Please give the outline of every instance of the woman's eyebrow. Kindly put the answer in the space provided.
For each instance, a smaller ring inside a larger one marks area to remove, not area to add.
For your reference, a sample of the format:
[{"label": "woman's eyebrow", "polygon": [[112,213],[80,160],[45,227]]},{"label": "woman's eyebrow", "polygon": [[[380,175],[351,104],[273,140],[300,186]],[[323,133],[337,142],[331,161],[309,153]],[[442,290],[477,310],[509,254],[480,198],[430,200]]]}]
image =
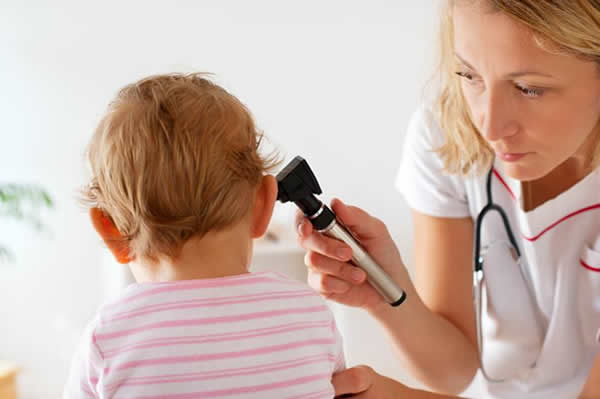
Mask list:
[{"label": "woman's eyebrow", "polygon": [[[533,70],[524,70],[512,72],[506,75],[506,78],[513,79],[518,77],[536,75],[534,76],[539,76],[549,78],[555,77],[549,74]],[[462,63],[466,66],[476,72],[476,69],[461,56],[455,52],[455,57]]]},{"label": "woman's eyebrow", "polygon": [[455,51],[455,57],[458,58],[459,61],[469,68],[473,70],[476,70],[476,68],[475,68],[462,57],[457,53]]},{"label": "woman's eyebrow", "polygon": [[548,74],[533,70],[522,70],[524,71],[519,71],[511,73],[506,76],[509,78],[515,78],[524,76],[528,75],[529,76],[539,76],[548,78],[552,78],[555,76]]}]

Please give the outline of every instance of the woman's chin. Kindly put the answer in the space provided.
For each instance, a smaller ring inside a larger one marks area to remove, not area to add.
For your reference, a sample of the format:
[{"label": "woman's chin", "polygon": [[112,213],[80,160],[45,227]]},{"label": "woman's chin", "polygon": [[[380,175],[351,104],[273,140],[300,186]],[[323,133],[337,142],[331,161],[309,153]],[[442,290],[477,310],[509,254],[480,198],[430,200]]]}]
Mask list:
[{"label": "woman's chin", "polygon": [[523,159],[522,161],[514,162],[502,162],[505,174],[512,178],[516,180],[523,181],[531,181],[539,179],[545,176],[549,171],[539,165],[533,164],[535,163],[527,162]]}]

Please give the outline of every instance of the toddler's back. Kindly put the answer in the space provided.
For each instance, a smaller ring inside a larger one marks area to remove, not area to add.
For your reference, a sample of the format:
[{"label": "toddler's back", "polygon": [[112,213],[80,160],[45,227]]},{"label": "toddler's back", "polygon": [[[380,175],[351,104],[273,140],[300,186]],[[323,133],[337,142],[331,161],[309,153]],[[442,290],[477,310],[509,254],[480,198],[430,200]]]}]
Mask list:
[{"label": "toddler's back", "polygon": [[81,351],[83,355],[74,362],[72,376],[67,386],[66,397],[125,398],[230,398],[252,398],[303,399],[334,398],[331,375],[344,367],[342,343],[332,315],[323,299],[305,285],[275,273],[267,272],[214,279],[134,284],[116,301],[104,307],[89,328]]}]

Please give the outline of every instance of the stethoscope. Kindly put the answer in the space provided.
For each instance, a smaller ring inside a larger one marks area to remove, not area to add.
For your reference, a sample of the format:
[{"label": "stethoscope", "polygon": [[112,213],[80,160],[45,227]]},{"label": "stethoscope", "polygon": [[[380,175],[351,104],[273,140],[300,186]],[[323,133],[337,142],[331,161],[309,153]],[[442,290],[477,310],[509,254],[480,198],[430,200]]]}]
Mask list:
[{"label": "stethoscope", "polygon": [[[491,186],[491,181],[494,170],[493,165],[488,172],[486,185],[487,199],[487,203],[479,213],[476,220],[474,247],[473,280],[473,294],[476,322],[478,352],[480,363],[480,369],[483,376],[488,382],[505,382],[507,378],[500,379],[491,377],[486,371],[483,361],[482,311],[482,287],[485,280],[484,261],[485,247],[482,251],[481,244],[481,229],[483,220],[486,215],[496,212],[500,215],[512,250],[513,259],[517,262],[522,277],[526,283],[529,281],[521,263],[521,254],[507,216],[503,209],[497,204],[493,202]],[[529,294],[531,297],[531,289],[529,289]]]}]

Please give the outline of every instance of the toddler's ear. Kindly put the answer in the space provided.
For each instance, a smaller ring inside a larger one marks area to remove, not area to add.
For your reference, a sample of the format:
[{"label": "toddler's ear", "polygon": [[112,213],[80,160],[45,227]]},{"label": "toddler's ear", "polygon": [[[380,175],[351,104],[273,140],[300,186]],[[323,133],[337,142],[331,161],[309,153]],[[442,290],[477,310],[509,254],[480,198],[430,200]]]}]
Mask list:
[{"label": "toddler's ear", "polygon": [[264,235],[267,229],[272,216],[277,197],[278,189],[277,182],[274,176],[270,175],[264,175],[256,194],[252,216],[253,223],[252,226],[252,238],[258,238]]},{"label": "toddler's ear", "polygon": [[99,208],[92,208],[90,211],[90,218],[95,229],[101,237],[117,261],[122,264],[126,264],[133,260],[129,256],[129,249],[120,232],[119,232],[112,219]]}]

